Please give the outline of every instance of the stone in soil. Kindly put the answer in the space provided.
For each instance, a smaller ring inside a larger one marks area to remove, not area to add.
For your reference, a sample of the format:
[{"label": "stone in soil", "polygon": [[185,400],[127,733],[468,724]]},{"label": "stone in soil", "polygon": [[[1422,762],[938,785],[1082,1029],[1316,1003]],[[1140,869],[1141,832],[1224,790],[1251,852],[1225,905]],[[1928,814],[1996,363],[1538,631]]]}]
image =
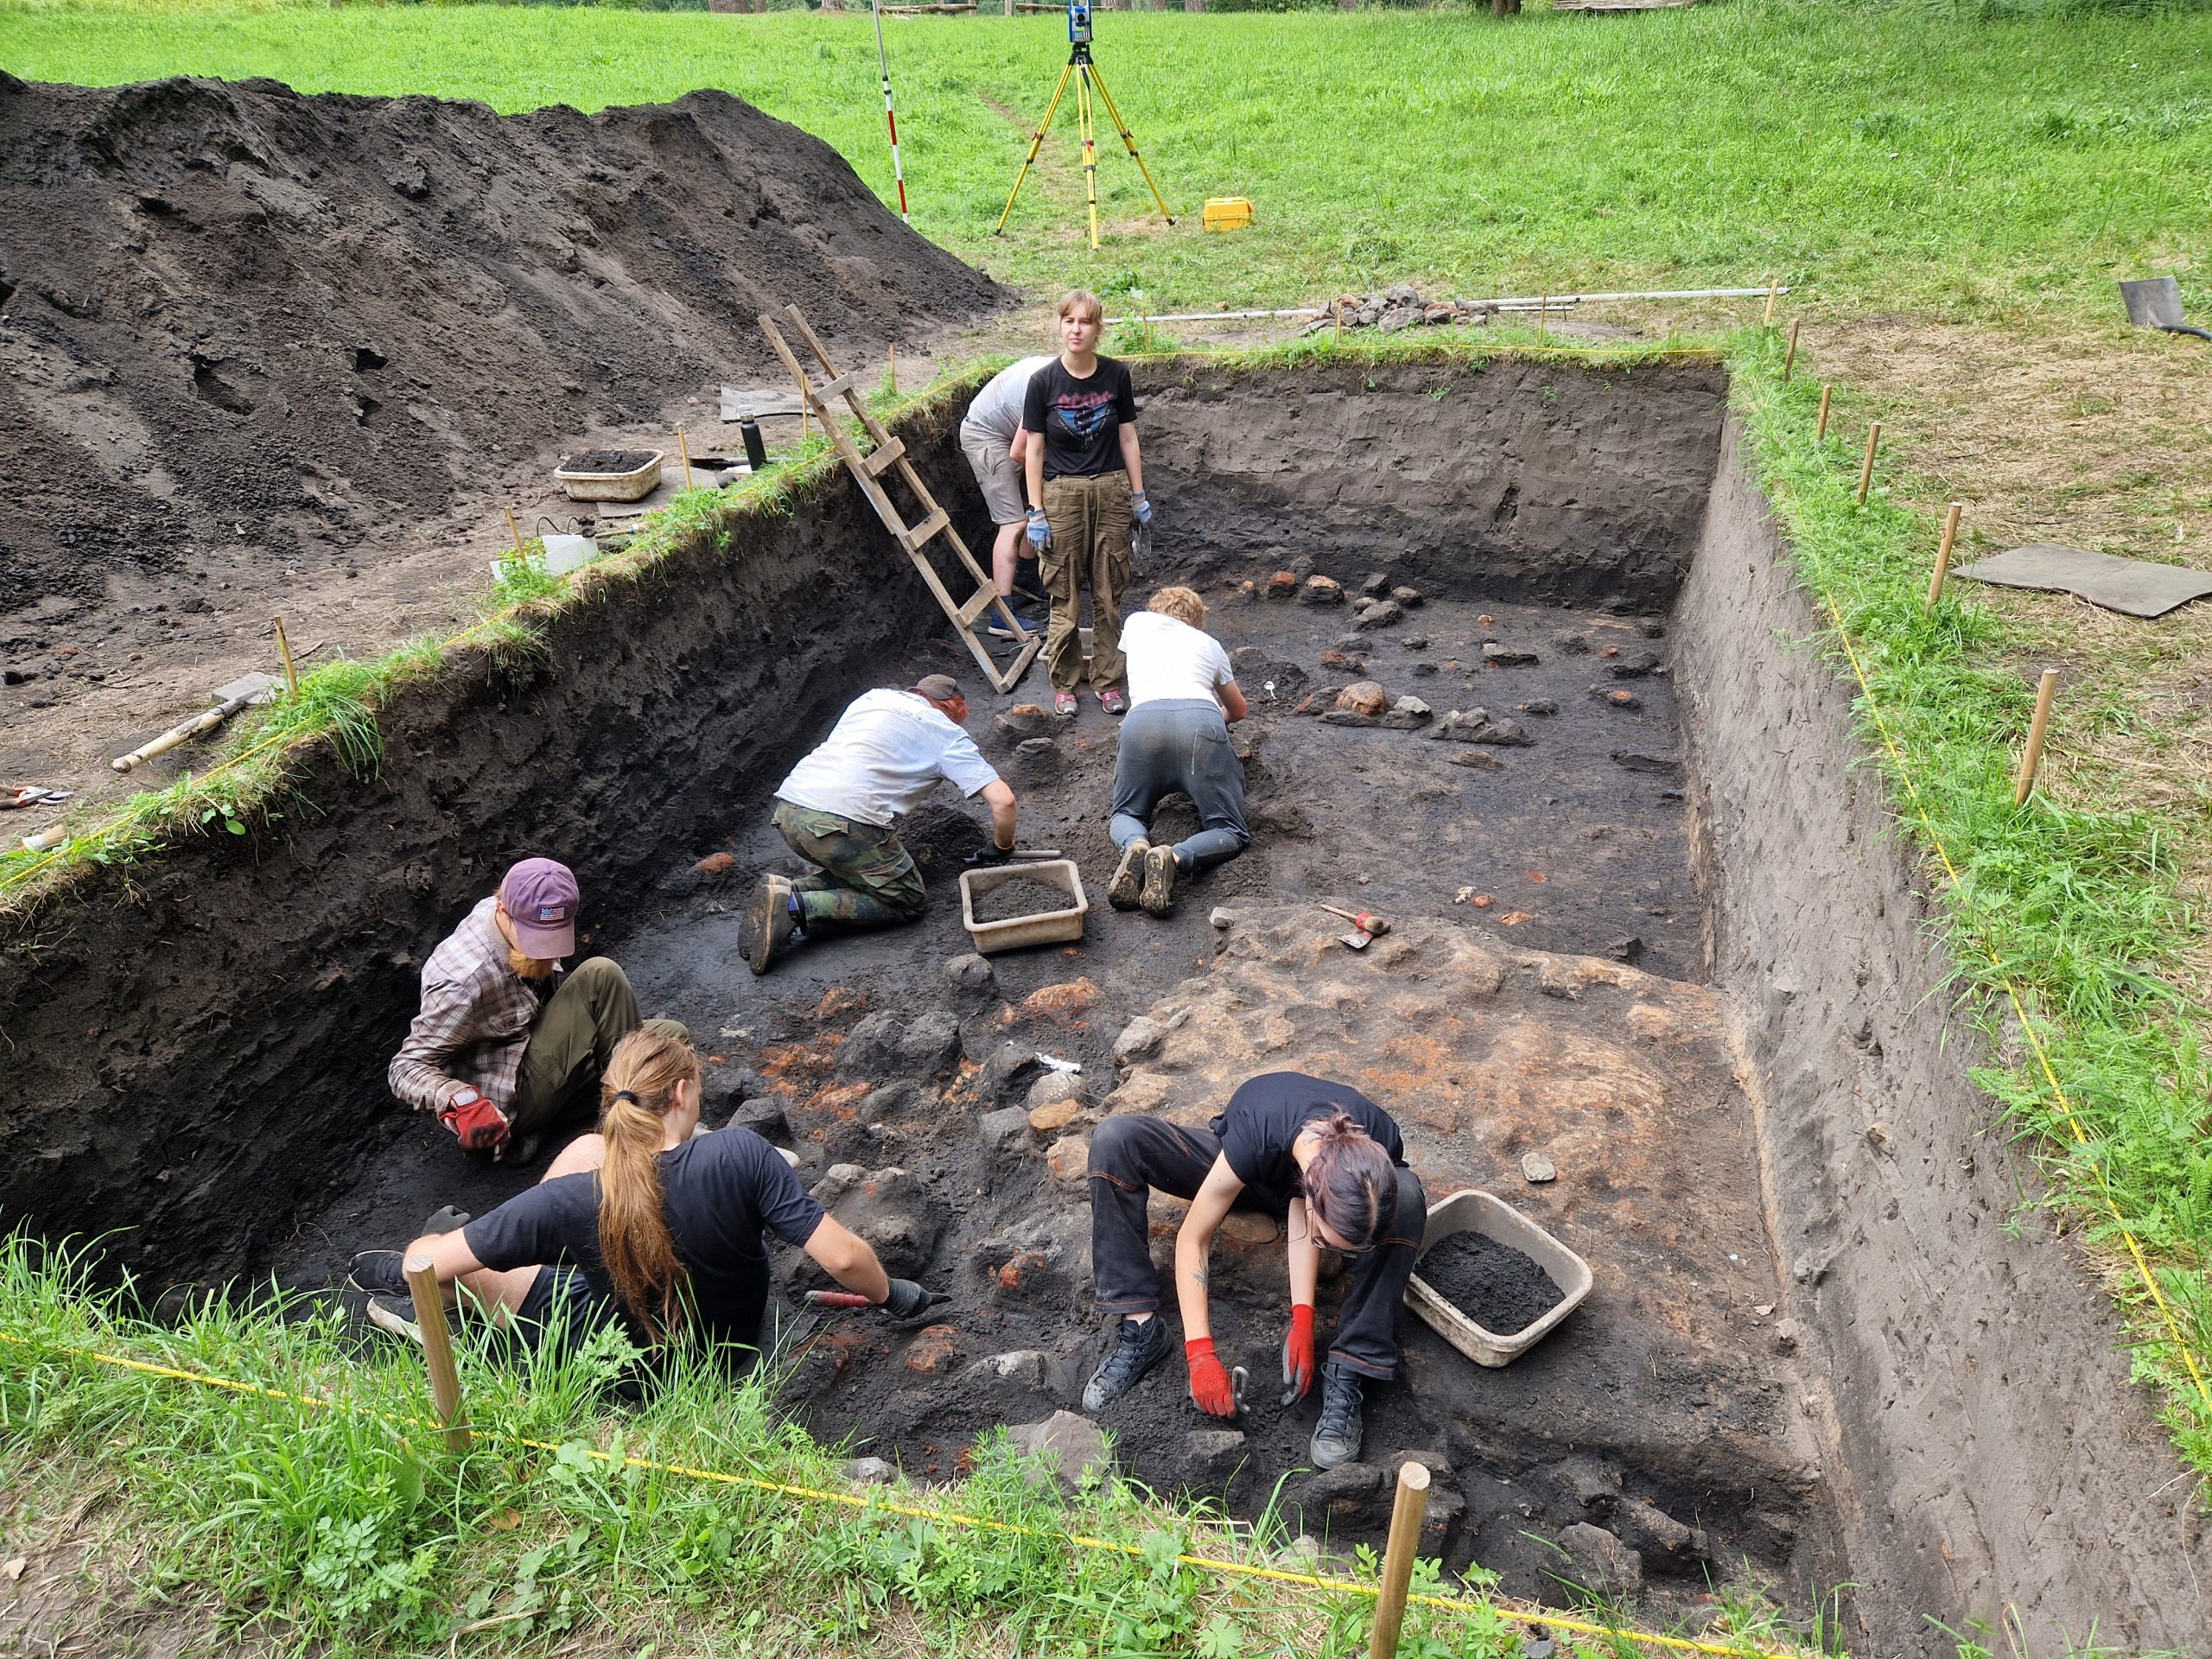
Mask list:
[{"label": "stone in soil", "polygon": [[973,897],[974,916],[978,922],[998,922],[1065,910],[1073,903],[1066,889],[1043,880],[1018,878],[1003,881]]},{"label": "stone in soil", "polygon": [[1378,718],[1389,710],[1390,704],[1389,695],[1382,685],[1373,681],[1362,681],[1344,687],[1334,699],[1334,708],[1338,710]]},{"label": "stone in soil", "polygon": [[1306,606],[1325,607],[1343,604],[1344,597],[1341,586],[1332,579],[1325,576],[1316,575],[1308,578],[1298,593],[1299,602]]},{"label": "stone in soil", "polygon": [[1622,657],[1608,664],[1608,673],[1614,678],[1633,678],[1649,676],[1661,667],[1661,658],[1649,652],[1639,652]]},{"label": "stone in soil", "polygon": [[1382,601],[1369,605],[1359,613],[1353,624],[1355,630],[1363,631],[1392,626],[1402,620],[1404,608],[1394,601]]},{"label": "stone in soil", "polygon": [[1020,1451],[1037,1457],[1068,1490],[1072,1490],[1084,1471],[1091,1467],[1109,1468],[1112,1461],[1098,1424],[1075,1413],[1059,1409],[1045,1421],[1009,1428],[1009,1438]]},{"label": "stone in soil", "polygon": [[1484,644],[1482,649],[1482,656],[1485,664],[1491,666],[1512,666],[1532,665],[1538,662],[1538,654],[1532,651],[1507,647],[1492,642]]},{"label": "stone in soil", "polygon": [[1563,1299],[1560,1288],[1532,1258],[1485,1235],[1468,1230],[1448,1236],[1421,1257],[1415,1271],[1430,1287],[1476,1324],[1496,1336],[1512,1336],[1529,1326]]}]

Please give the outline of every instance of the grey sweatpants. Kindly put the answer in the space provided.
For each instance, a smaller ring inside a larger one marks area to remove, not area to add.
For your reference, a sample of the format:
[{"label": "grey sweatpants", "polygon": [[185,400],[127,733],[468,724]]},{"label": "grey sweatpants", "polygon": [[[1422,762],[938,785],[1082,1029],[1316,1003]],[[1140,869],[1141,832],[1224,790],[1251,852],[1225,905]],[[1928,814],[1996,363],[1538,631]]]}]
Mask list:
[{"label": "grey sweatpants", "polygon": [[1232,748],[1221,707],[1211,699],[1158,699],[1138,704],[1124,716],[1120,731],[1109,832],[1117,849],[1148,833],[1149,820],[1162,798],[1179,791],[1192,798],[1199,816],[1201,830],[1175,847],[1178,861],[1185,868],[1204,868],[1234,857],[1249,845],[1243,768]]}]

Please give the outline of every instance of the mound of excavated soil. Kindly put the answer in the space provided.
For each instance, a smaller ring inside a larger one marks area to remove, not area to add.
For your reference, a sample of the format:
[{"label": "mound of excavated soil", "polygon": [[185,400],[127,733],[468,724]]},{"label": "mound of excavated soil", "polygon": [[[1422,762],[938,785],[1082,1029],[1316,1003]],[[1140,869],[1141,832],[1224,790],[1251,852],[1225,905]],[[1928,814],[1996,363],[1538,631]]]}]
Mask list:
[{"label": "mound of excavated soil", "polygon": [[54,595],[97,601],[111,572],[171,569],[205,548],[244,543],[273,562],[324,563],[377,516],[436,510],[461,482],[571,433],[657,415],[675,385],[775,372],[757,314],[793,302],[851,361],[1001,303],[997,285],[899,224],[830,146],[721,92],[588,117],[564,107],[503,118],[480,104],[298,94],[274,81],[174,80],[104,90],[29,85],[0,73],[0,429],[7,433],[7,519],[0,527],[0,614]]}]

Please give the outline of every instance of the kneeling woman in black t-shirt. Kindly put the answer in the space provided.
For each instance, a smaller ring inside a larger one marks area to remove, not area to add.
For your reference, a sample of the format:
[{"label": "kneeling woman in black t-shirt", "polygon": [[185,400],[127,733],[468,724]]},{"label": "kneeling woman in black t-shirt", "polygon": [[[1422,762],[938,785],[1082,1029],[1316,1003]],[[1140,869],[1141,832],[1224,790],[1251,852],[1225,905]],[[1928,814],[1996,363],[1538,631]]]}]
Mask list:
[{"label": "kneeling woman in black t-shirt", "polygon": [[1147,1202],[1152,1188],[1192,1201],[1175,1242],[1175,1277],[1193,1402],[1213,1416],[1234,1417],[1237,1408],[1228,1372],[1213,1351],[1207,1296],[1208,1253],[1216,1231],[1232,1209],[1266,1213],[1286,1222],[1292,1310],[1282,1354],[1286,1404],[1306,1394],[1314,1374],[1313,1305],[1321,1247],[1350,1255],[1355,1262],[1323,1374],[1323,1403],[1309,1450],[1316,1466],[1328,1468],[1357,1457],[1361,1438],[1362,1378],[1389,1380],[1398,1367],[1395,1318],[1426,1224],[1427,1202],[1418,1179],[1405,1165],[1398,1128],[1382,1109],[1350,1086],[1294,1073],[1270,1073],[1246,1081],[1204,1133],[1141,1115],[1109,1117],[1093,1135],[1090,1154],[1095,1306],[1122,1317],[1117,1340],[1084,1390],[1084,1408],[1092,1414],[1133,1388],[1168,1348],[1147,1243]]},{"label": "kneeling woman in black t-shirt", "polygon": [[889,1279],[869,1246],[823,1211],[775,1149],[751,1130],[734,1127],[693,1139],[700,1112],[701,1062],[685,1041],[645,1029],[625,1037],[612,1054],[602,1084],[603,1162],[599,1168],[558,1173],[455,1231],[416,1239],[407,1254],[429,1257],[442,1285],[458,1284],[524,1339],[534,1343],[556,1325],[572,1336],[618,1319],[641,1345],[652,1347],[679,1333],[713,1347],[756,1346],[770,1281],[765,1232],[801,1248],[843,1286],[902,1314],[918,1311],[928,1300],[917,1285]]}]

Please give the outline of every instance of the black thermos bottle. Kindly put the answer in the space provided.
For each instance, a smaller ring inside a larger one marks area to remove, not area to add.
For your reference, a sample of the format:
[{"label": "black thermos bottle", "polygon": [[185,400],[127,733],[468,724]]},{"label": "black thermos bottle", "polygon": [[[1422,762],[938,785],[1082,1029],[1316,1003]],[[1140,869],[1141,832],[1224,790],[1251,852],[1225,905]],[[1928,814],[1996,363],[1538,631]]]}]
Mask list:
[{"label": "black thermos bottle", "polygon": [[760,429],[753,414],[748,411],[741,416],[740,423],[744,452],[750,469],[756,473],[763,471],[768,463]]}]

